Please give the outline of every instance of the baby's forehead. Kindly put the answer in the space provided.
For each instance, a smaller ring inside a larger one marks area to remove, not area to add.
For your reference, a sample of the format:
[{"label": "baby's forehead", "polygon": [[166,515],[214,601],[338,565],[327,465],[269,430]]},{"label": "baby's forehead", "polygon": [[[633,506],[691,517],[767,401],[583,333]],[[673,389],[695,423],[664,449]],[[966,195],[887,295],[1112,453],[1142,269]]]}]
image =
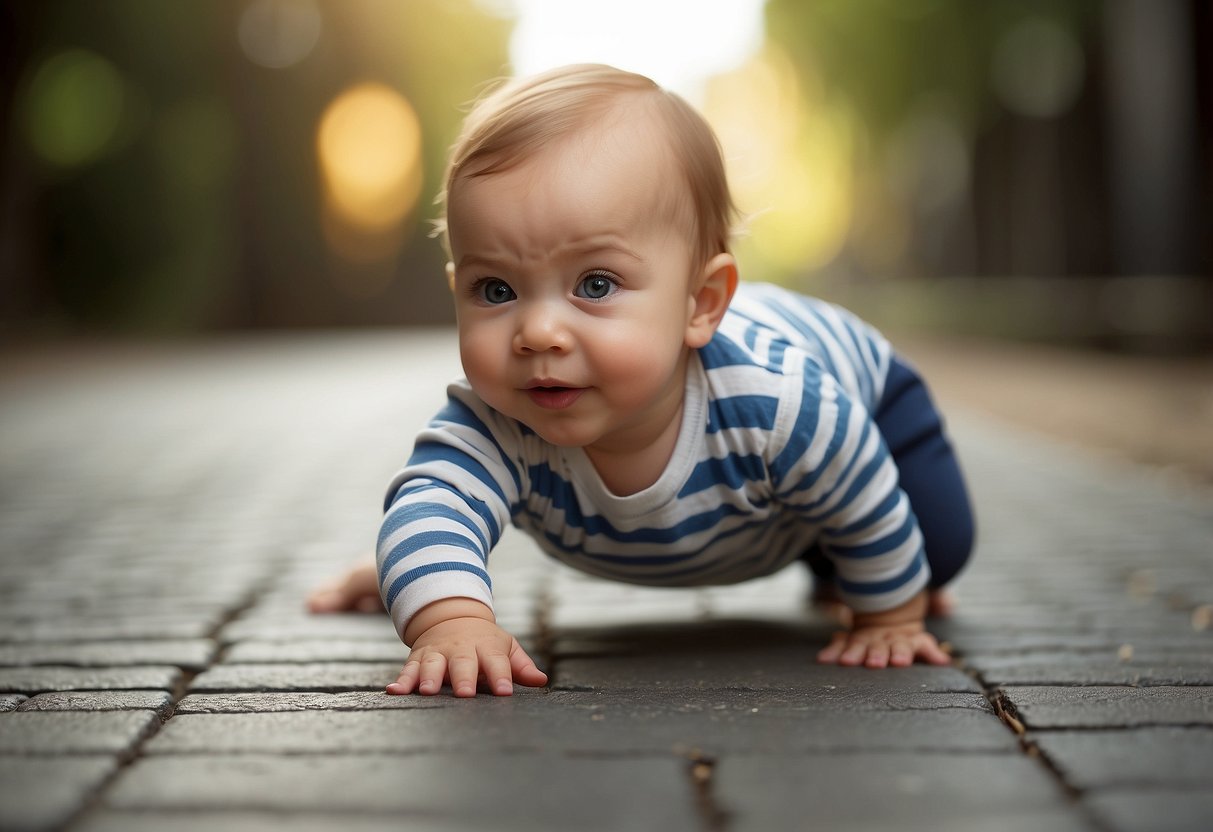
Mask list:
[{"label": "baby's forehead", "polygon": [[690,189],[676,158],[675,140],[666,124],[650,108],[632,105],[615,107],[596,118],[570,127],[536,146],[518,147],[468,166],[454,182],[449,198],[453,207],[461,200],[461,183],[513,173],[524,194],[534,194],[526,185],[555,180],[557,184],[572,188],[584,185],[587,199],[603,192],[624,192],[658,210],[676,203],[687,206],[691,201]]}]

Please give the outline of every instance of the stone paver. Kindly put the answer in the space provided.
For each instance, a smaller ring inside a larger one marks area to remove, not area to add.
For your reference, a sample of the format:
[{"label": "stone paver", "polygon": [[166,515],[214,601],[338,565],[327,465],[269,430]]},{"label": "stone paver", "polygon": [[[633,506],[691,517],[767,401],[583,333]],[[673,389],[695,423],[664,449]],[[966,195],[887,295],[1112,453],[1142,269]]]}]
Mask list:
[{"label": "stone paver", "polygon": [[509,531],[490,559],[501,620],[551,674],[552,685],[508,698],[392,697],[382,691],[408,655],[382,614],[311,616],[302,608],[305,591],[368,549],[377,529],[382,490],[459,368],[450,333],[371,333],[239,339],[148,350],[103,348],[0,359],[0,652],[0,829],[64,832],[161,829],[559,829],[766,830],[814,827],[854,830],[1143,830],[1208,828],[1213,658],[1213,495],[1160,474],[1085,454],[945,404],[978,507],[980,550],[959,583],[957,616],[931,626],[955,651],[953,667],[876,671],[816,666],[813,656],[835,627],[805,606],[809,577],[798,568],[739,586],[658,591],[597,581],[546,562],[523,536]]},{"label": "stone paver", "polygon": [[0,630],[0,640],[12,643],[45,642],[60,643],[69,642],[109,641],[127,639],[152,639],[161,638],[187,640],[206,638],[219,623],[221,617],[218,613],[209,617],[184,620],[167,617],[143,617],[136,614],[122,620],[99,620],[91,618],[75,619],[69,617],[20,623]]},{"label": "stone paver", "polygon": [[1000,693],[1018,720],[1030,729],[1130,727],[1160,725],[1186,726],[1203,724],[1213,727],[1213,687],[1008,687]]},{"label": "stone paver", "polygon": [[382,691],[388,683],[395,680],[403,662],[370,664],[329,662],[310,664],[241,664],[219,665],[198,675],[190,684],[190,692],[249,691],[288,691],[292,690],[335,691],[360,689]]},{"label": "stone paver", "polygon": [[427,832],[477,832],[486,828],[483,821],[425,816],[422,820],[396,811],[372,816],[362,811],[358,814],[347,812],[322,813],[317,811],[297,812],[286,810],[240,811],[145,811],[102,809],[91,814],[74,828],[80,832],[214,832],[280,832],[285,828],[295,832],[382,832],[395,829],[423,829]]},{"label": "stone paver", "polygon": [[382,615],[354,614],[343,616],[305,616],[301,614],[294,617],[298,620],[269,617],[250,618],[236,621],[223,629],[220,639],[229,644],[244,641],[265,641],[269,642],[331,640],[340,642],[353,640],[372,641],[386,641],[393,636],[392,628]]},{"label": "stone paver", "polygon": [[1100,789],[1140,786],[1166,786],[1213,790],[1213,729],[1186,730],[1174,727],[1141,728],[1033,734],[1033,742],[1062,773],[1068,783],[1079,789]]},{"label": "stone paver", "polygon": [[27,698],[24,694],[0,694],[0,712],[16,710]]},{"label": "stone paver", "polygon": [[392,696],[380,690],[331,693],[304,691],[202,694],[190,694],[178,702],[175,708],[176,715],[211,713],[251,713],[314,710],[328,710],[335,711],[447,707],[449,701],[441,697]]},{"label": "stone paver", "polygon": [[55,712],[24,711],[11,712],[0,715],[0,754],[28,754],[49,755],[128,752],[159,725],[159,715],[153,711],[136,710],[132,711],[94,712],[59,711]]},{"label": "stone paver", "polygon": [[780,700],[761,696],[715,695],[670,697],[659,693],[633,694],[623,698],[559,692],[471,702],[447,700],[445,707],[342,712],[326,711],[177,715],[143,748],[148,755],[221,752],[334,753],[365,751],[416,753],[474,748],[488,752],[537,747],[568,752],[634,753],[657,754],[690,747],[716,753],[774,750],[929,749],[960,751],[1012,752],[1018,747],[1013,737],[989,712],[965,703],[961,706],[909,711],[858,711],[845,706],[829,711],[788,698]]},{"label": "stone paver", "polygon": [[233,664],[284,663],[308,664],[313,663],[360,662],[393,663],[400,665],[407,659],[408,650],[391,631],[390,627],[384,627],[387,637],[378,640],[364,639],[325,639],[270,641],[244,641],[234,644],[226,653],[225,662]]},{"label": "stone paver", "polygon": [[[817,690],[823,696],[854,696],[864,693],[880,696],[907,691],[920,693],[981,692],[981,687],[957,669],[916,666],[899,675],[895,688],[891,692],[886,679],[864,668],[830,667],[814,664],[814,644],[807,642],[788,649],[774,650],[760,647],[749,650],[714,649],[709,652],[662,652],[659,648],[653,652],[588,659],[567,659],[558,662],[552,682],[555,688],[591,690],[714,688],[732,688],[740,690]],[[753,632],[754,643],[761,643],[762,630]],[[752,632],[743,625],[733,629],[743,635]]]},{"label": "stone paver", "polygon": [[69,758],[46,758],[0,754],[0,828],[10,832],[21,832],[59,828],[75,813],[119,766],[115,757],[90,754]]},{"label": "stone paver", "polygon": [[154,710],[162,717],[167,717],[173,705],[173,696],[167,691],[137,691],[65,691],[40,694],[30,698],[17,708],[21,711],[102,711],[125,710]]},{"label": "stone paver", "polygon": [[[514,752],[505,766],[499,758],[468,754],[400,756],[373,754],[278,757],[258,754],[146,758],[136,762],[105,797],[107,806],[122,809],[205,809],[217,806],[238,810],[264,810],[393,813],[396,828],[423,825],[433,816],[506,829],[700,830],[686,760],[641,758],[606,759]],[[550,783],[579,783],[581,789],[547,788]]]},{"label": "stone paver", "polygon": [[190,640],[134,641],[66,643],[33,643],[0,645],[0,667],[43,665],[66,665],[86,667],[114,667],[134,665],[171,665],[190,670],[201,670],[209,665],[216,653],[216,646],[211,640]]},{"label": "stone paver", "polygon": [[988,685],[1069,685],[1088,686],[1111,685],[1134,686],[1165,686],[1188,685],[1213,686],[1213,661],[1163,661],[1152,663],[1133,661],[1121,661],[1115,658],[1090,657],[1079,654],[1056,656],[989,658],[968,662]]},{"label": "stone paver", "polygon": [[173,689],[183,677],[181,671],[174,667],[85,668],[65,667],[36,667],[32,668],[0,668],[0,691],[15,691],[30,694],[46,692],[74,690],[108,690]]},{"label": "stone paver", "polygon": [[1213,813],[1213,795],[1206,791],[1151,788],[1147,790],[1118,789],[1114,792],[1097,792],[1085,801],[1095,815],[1107,828],[1121,832],[1154,832],[1164,828],[1170,832],[1207,832]]},{"label": "stone paver", "polygon": [[730,830],[768,830],[786,828],[789,818],[810,819],[811,828],[880,830],[915,829],[1007,829],[1007,817],[1015,818],[1013,828],[1061,830],[1089,829],[1069,808],[1066,800],[1048,775],[1024,756],[886,753],[878,755],[860,753],[802,757],[774,754],[755,756],[732,756],[722,759],[713,772],[714,792],[717,807],[731,818]]}]

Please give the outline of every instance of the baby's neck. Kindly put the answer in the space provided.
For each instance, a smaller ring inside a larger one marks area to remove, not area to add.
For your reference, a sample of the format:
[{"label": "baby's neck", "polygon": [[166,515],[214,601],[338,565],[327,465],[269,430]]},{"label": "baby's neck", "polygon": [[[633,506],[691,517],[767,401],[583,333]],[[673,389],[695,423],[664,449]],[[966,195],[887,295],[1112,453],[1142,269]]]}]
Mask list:
[{"label": "baby's neck", "polygon": [[654,441],[634,451],[601,450],[589,447],[583,449],[606,488],[616,496],[628,496],[642,491],[657,482],[670,463],[680,435],[682,418],[682,407],[680,406],[677,414]]}]

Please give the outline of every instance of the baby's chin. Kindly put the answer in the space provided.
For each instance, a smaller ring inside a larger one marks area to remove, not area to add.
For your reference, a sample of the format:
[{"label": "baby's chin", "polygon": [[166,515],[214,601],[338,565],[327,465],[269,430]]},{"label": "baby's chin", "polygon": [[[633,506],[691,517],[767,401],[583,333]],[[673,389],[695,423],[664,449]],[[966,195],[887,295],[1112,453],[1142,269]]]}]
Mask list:
[{"label": "baby's chin", "polygon": [[579,437],[572,437],[565,433],[553,431],[548,429],[537,429],[524,421],[519,420],[528,430],[548,444],[562,448],[583,448],[592,443]]},{"label": "baby's chin", "polygon": [[482,394],[481,399],[499,413],[517,422],[529,433],[536,436],[547,444],[563,448],[584,448],[593,444],[597,437],[590,435],[590,431],[585,430],[582,421],[584,414],[577,416],[567,415],[562,418],[556,413],[546,414],[536,419],[532,412],[518,412],[526,409],[517,407],[515,402],[502,402],[500,406]]}]

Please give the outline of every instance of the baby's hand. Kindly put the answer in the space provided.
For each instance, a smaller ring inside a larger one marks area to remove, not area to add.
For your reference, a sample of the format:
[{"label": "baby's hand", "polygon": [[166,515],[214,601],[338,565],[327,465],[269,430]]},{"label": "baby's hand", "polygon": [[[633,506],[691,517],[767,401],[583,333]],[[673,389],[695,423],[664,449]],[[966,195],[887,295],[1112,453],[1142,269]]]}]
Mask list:
[{"label": "baby's hand", "polygon": [[942,650],[934,636],[926,632],[922,623],[893,625],[858,627],[849,632],[839,632],[834,634],[831,644],[819,652],[817,659],[819,663],[853,666],[863,665],[870,668],[901,667],[909,666],[918,658],[935,665],[948,665],[951,658]]},{"label": "baby's hand", "polygon": [[933,665],[948,665],[950,660],[933,635],[926,631],[923,620],[927,607],[927,595],[923,592],[900,607],[880,613],[855,613],[851,631],[835,633],[829,646],[819,652],[817,659],[819,663],[876,668],[911,666],[917,657]]},{"label": "baby's hand", "polygon": [[453,694],[458,697],[475,696],[478,679],[483,679],[493,694],[503,696],[512,695],[514,683],[535,687],[545,685],[548,679],[514,638],[490,620],[474,616],[443,619],[422,632],[414,641],[409,658],[395,682],[386,687],[388,694],[408,694],[416,691],[424,695],[439,694],[444,680],[449,679]]}]

